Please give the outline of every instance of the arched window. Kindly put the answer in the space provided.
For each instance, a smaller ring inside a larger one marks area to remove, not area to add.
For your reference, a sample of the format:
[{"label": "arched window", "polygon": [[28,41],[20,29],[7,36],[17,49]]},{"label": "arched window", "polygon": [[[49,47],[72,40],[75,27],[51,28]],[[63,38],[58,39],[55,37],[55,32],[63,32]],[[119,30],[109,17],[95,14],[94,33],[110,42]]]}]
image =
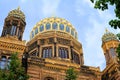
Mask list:
[{"label": "arched window", "polygon": [[40,27],[40,31],[41,33],[44,29],[44,26],[42,24]]},{"label": "arched window", "polygon": [[35,29],[35,34],[39,33],[38,32],[38,28]]},{"label": "arched window", "polygon": [[46,30],[49,30],[50,28],[50,23],[47,23],[46,26]]},{"label": "arched window", "polygon": [[61,48],[58,49],[59,53],[59,57],[62,58],[68,58],[68,49],[64,48],[59,47]]},{"label": "arched window", "polygon": [[66,26],[66,32],[68,32],[69,34],[70,30],[69,26]]},{"label": "arched window", "polygon": [[8,66],[9,66],[11,61],[11,57],[9,57],[7,61],[7,68],[8,70]]},{"label": "arched window", "polygon": [[116,56],[115,49],[114,48],[110,48],[109,52],[113,58],[114,57]]},{"label": "arched window", "polygon": [[45,47],[44,49],[43,47],[42,57],[44,58],[48,58],[52,57],[52,47]]},{"label": "arched window", "polygon": [[6,60],[7,62],[6,56],[2,56],[0,66],[1,69],[5,69],[7,65],[6,64]]},{"label": "arched window", "polygon": [[11,29],[11,35],[15,35],[16,30],[16,26],[13,25]]},{"label": "arched window", "polygon": [[80,64],[80,62],[79,55],[75,52],[73,50],[73,58],[74,62]]},{"label": "arched window", "polygon": [[64,30],[64,25],[62,24],[60,24],[60,30]]},{"label": "arched window", "polygon": [[51,77],[48,77],[44,78],[44,80],[53,80],[55,79]]},{"label": "arched window", "polygon": [[58,27],[57,23],[53,23],[52,26],[53,29],[58,29]]},{"label": "arched window", "polygon": [[74,30],[71,30],[71,35],[74,36]]},{"label": "arched window", "polygon": [[46,50],[44,48],[43,53],[43,58],[47,57],[45,56],[45,52]]},{"label": "arched window", "polygon": [[32,39],[34,36],[34,32],[32,30]]}]

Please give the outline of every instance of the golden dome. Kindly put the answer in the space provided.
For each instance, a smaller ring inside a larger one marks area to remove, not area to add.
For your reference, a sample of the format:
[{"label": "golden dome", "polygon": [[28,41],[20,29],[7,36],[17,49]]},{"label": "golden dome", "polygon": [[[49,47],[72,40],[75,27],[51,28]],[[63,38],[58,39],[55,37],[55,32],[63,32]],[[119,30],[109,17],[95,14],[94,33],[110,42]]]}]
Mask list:
[{"label": "golden dome", "polygon": [[105,42],[113,40],[118,40],[116,35],[112,33],[107,30],[106,29],[106,33],[102,36],[102,42]]},{"label": "golden dome", "polygon": [[9,12],[7,17],[11,17],[11,16],[19,18],[23,20],[24,21],[25,21],[25,17],[24,13],[20,10],[20,7],[18,7],[18,8],[13,10]]},{"label": "golden dome", "polygon": [[44,32],[55,31],[57,32],[58,31],[64,32],[70,35],[76,39],[77,39],[77,33],[74,27],[73,27],[71,23],[66,20],[62,18],[54,17],[48,17],[50,18],[46,18],[37,23],[33,28],[31,32],[30,37],[31,39],[35,37],[37,35]]}]

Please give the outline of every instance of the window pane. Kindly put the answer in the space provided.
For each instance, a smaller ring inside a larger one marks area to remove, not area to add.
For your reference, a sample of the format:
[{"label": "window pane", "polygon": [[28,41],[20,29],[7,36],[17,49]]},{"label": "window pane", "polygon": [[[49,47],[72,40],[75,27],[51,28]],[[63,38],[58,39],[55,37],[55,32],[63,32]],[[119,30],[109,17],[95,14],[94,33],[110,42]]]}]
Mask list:
[{"label": "window pane", "polygon": [[75,31],[71,30],[71,35],[74,36],[74,32]]},{"label": "window pane", "polygon": [[114,48],[110,48],[110,51],[109,51],[112,56],[114,57],[116,53],[115,54],[115,49]]},{"label": "window pane", "polygon": [[34,32],[32,30],[32,39],[34,36]]},{"label": "window pane", "polygon": [[46,30],[49,30],[50,28],[50,23],[47,23],[46,26]]},{"label": "window pane", "polygon": [[64,50],[62,48],[62,52],[61,57],[64,58]]},{"label": "window pane", "polygon": [[16,26],[13,25],[11,29],[11,35],[15,35],[16,30]]},{"label": "window pane", "polygon": [[57,29],[57,23],[53,23],[52,26],[53,29]]},{"label": "window pane", "polygon": [[38,32],[38,28],[35,29],[35,34],[39,33]]},{"label": "window pane", "polygon": [[45,58],[45,48],[43,51],[43,58]]},{"label": "window pane", "polygon": [[49,49],[49,57],[52,57],[52,49]]},{"label": "window pane", "polygon": [[70,32],[70,29],[67,25],[66,28],[66,32]]},{"label": "window pane", "polygon": [[42,24],[40,27],[40,31],[41,33],[44,29],[44,26]]},{"label": "window pane", "polygon": [[68,58],[68,54],[66,49],[65,52],[65,58]]},{"label": "window pane", "polygon": [[50,47],[51,48],[47,47],[49,48],[43,48],[43,58],[48,58],[52,57],[52,48]]},{"label": "window pane", "polygon": [[4,57],[2,57],[0,67],[1,69],[5,69],[6,65],[6,58]]},{"label": "window pane", "polygon": [[59,47],[59,57],[61,57],[61,49]]},{"label": "window pane", "polygon": [[47,48],[46,50],[46,58],[50,57],[49,56],[49,53]]},{"label": "window pane", "polygon": [[62,24],[60,24],[60,30],[64,30],[64,25]]}]

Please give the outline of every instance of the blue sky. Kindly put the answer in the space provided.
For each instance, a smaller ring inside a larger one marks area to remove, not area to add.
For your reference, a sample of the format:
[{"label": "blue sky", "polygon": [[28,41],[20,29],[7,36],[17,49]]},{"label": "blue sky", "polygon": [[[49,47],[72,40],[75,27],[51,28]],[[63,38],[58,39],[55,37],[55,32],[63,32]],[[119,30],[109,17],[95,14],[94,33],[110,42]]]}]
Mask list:
[{"label": "blue sky", "polygon": [[108,21],[115,17],[115,15],[113,12],[113,7],[110,6],[110,10],[102,12],[102,11],[94,9],[93,6],[93,4],[89,1],[91,0],[0,0],[0,33],[1,33],[3,25],[4,25],[4,20],[7,16],[9,12],[10,11],[17,8],[19,6],[20,6],[22,11],[23,11],[26,16],[26,23],[27,23],[23,38],[23,40],[29,40],[30,31],[31,31],[34,25],[42,19],[53,16],[64,18],[70,22],[76,29],[78,33],[78,40],[82,43],[83,47],[84,60],[85,64],[85,65],[98,67],[99,65],[102,71],[103,70],[105,66],[105,60],[103,52],[101,46],[102,43],[101,40],[102,35],[105,33],[105,28],[107,27],[111,32],[116,33],[120,31],[118,30],[114,31],[116,30],[112,29],[108,24]]}]

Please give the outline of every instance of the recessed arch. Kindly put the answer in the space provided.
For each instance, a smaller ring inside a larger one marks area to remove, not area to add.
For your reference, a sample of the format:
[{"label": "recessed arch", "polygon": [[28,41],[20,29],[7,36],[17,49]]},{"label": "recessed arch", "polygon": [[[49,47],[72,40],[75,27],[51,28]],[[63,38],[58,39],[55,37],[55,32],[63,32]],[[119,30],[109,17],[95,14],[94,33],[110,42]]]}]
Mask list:
[{"label": "recessed arch", "polygon": [[50,77],[45,77],[44,80],[54,80],[54,78]]}]

